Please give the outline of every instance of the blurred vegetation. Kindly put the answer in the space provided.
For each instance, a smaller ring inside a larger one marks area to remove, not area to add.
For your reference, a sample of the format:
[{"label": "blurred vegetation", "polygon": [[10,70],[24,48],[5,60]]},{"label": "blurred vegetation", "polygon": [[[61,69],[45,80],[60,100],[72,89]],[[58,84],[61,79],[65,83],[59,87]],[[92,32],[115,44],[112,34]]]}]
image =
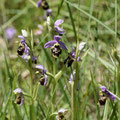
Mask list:
[{"label": "blurred vegetation", "polygon": [[[64,0],[60,9],[61,0],[48,0],[51,9],[53,10],[51,18],[51,24],[53,25],[56,19],[64,19],[63,27],[66,31],[66,33],[62,39],[67,46],[69,53],[72,49],[71,46],[76,47],[75,31],[74,31],[69,12],[67,5],[68,2],[70,8],[75,26],[75,28],[79,42],[86,41],[89,50],[87,54],[81,63],[79,63],[79,83],[80,87],[79,92],[79,105],[78,105],[80,109],[79,113],[80,118],[77,120],[90,120],[94,119],[107,120],[120,120],[120,108],[119,101],[115,103],[111,100],[108,100],[104,107],[97,104],[99,89],[98,84],[104,85],[111,91],[120,97],[120,63],[119,59],[120,51],[119,44],[120,46],[120,1],[116,0],[112,1],[108,0]],[[17,50],[19,45],[20,40],[17,35],[21,35],[21,29],[24,29],[28,31],[30,35],[33,34],[34,42],[34,46],[33,50],[36,56],[39,55],[38,64],[44,65],[47,70],[52,73],[52,57],[50,49],[44,49],[44,44],[49,41],[53,39],[54,31],[50,33],[48,30],[46,21],[44,21],[43,17],[47,13],[42,9],[35,6],[38,1],[34,0],[35,5],[29,0],[1,0],[0,11],[0,77],[0,119],[3,120],[11,119],[12,120],[18,120],[20,119],[29,120],[29,108],[30,102],[29,98],[25,98],[25,104],[21,107],[15,104],[11,94],[13,90],[19,87],[23,89],[23,91],[29,93],[30,89],[30,73],[26,66],[26,63],[21,62],[17,54]],[[39,90],[37,98],[35,102],[37,120],[49,120],[52,113],[57,112],[61,108],[65,108],[69,109],[68,120],[70,119],[71,111],[71,97],[69,81],[71,72],[72,72],[70,68],[66,68],[62,76],[58,81],[56,89],[57,89],[54,106],[55,110],[52,112],[52,103],[51,96],[52,83],[53,79],[50,77],[48,77],[48,82],[47,87],[39,86]],[[61,68],[62,69],[64,65],[64,61],[67,55],[64,49],[61,55],[56,64],[56,68],[57,74]],[[10,27],[14,27],[17,32],[12,40],[7,40],[5,30]],[[33,86],[35,89],[39,76],[33,68],[33,79],[34,81]],[[34,33],[38,29],[38,24],[43,25],[43,33],[37,37]],[[64,87],[67,84],[69,88],[64,90]],[[12,107],[11,114],[10,112],[10,104]],[[10,113],[12,117],[8,117]],[[72,69],[76,68],[73,65]],[[100,117],[97,115],[100,114]],[[12,106],[10,103],[12,102]]]}]

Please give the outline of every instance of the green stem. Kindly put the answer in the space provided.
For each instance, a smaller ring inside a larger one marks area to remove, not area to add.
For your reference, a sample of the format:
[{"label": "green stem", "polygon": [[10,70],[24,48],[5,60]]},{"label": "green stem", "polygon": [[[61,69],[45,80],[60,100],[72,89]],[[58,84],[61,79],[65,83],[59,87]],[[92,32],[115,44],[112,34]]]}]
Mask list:
[{"label": "green stem", "polygon": [[72,83],[71,86],[71,103],[72,115],[72,120],[74,120],[74,97],[73,90],[74,92],[73,87],[74,83]]},{"label": "green stem", "polygon": [[23,95],[32,99],[33,99],[32,96],[26,93],[23,93]]},{"label": "green stem", "polygon": [[38,93],[40,82],[38,82],[34,89],[33,98],[34,102],[36,100]]},{"label": "green stem", "polygon": [[55,65],[56,61],[55,63],[55,58],[53,58],[53,74],[55,77],[56,71],[56,63]]},{"label": "green stem", "polygon": [[47,75],[53,78],[54,79],[55,78],[54,75],[49,72],[46,72],[46,76]]},{"label": "green stem", "polygon": [[12,107],[13,95],[13,91],[15,87],[15,84],[17,80],[17,76],[15,76],[12,84],[12,89],[11,93],[12,91],[11,95],[10,99],[11,99],[10,103],[9,116],[9,120],[11,120]]},{"label": "green stem", "polygon": [[53,74],[54,76],[52,90],[52,113],[54,110],[55,103],[55,99],[56,91],[55,93],[56,83],[55,75],[56,73],[56,62],[54,57],[53,60]]},{"label": "green stem", "polygon": [[[32,73],[33,75],[32,70],[32,58],[33,44],[33,36],[31,31],[31,35],[30,48],[30,58],[29,67],[30,75],[31,83],[30,90],[30,94],[33,98],[33,83]],[[32,98],[32,101],[30,107],[30,120],[36,120],[36,114],[34,105],[34,101]]]}]

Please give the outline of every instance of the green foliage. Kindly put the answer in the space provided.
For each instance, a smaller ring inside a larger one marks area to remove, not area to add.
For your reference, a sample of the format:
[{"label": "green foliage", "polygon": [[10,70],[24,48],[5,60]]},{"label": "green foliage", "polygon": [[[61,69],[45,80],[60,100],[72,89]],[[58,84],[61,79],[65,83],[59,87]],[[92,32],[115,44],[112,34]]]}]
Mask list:
[{"label": "green foliage", "polygon": [[[120,99],[119,101],[120,93],[120,53],[119,49],[120,39],[120,28],[119,30],[120,22],[120,5],[119,7],[120,1],[116,0],[115,1],[103,0],[48,0],[49,6],[53,11],[50,17],[50,26],[48,26],[46,21],[42,18],[47,14],[41,7],[37,9],[37,0],[1,0],[0,11],[0,73],[0,108],[2,108],[0,111],[0,120],[55,120],[59,110],[63,108],[67,109],[66,116],[67,120],[91,120],[95,119],[100,120],[120,120]],[[46,75],[48,75],[48,82],[46,86],[42,86],[39,81],[40,81],[40,73],[36,70],[35,65],[31,59],[27,62],[20,56],[16,53],[20,42],[20,39],[16,36],[21,35],[21,29],[25,29],[29,34],[27,41],[28,45],[32,51],[30,53],[30,58],[32,58],[32,52],[33,52],[35,56],[39,56],[36,64],[44,65],[47,70]],[[61,26],[66,30],[66,34],[62,35],[62,41],[68,46],[68,51],[62,50],[62,54],[60,55],[58,59],[53,58],[52,54],[49,48],[45,49],[44,46],[45,43],[54,39],[54,35],[58,34],[54,29],[54,23],[57,19],[61,19],[65,21]],[[108,97],[104,106],[102,106],[98,103],[99,99],[99,95],[100,85],[106,86],[108,90],[115,94],[118,102],[115,102]],[[15,104],[15,100],[13,91],[17,88],[22,88],[25,100],[22,106]],[[73,63],[69,68],[64,65],[64,61],[72,50],[71,46],[76,47],[76,59]],[[13,25],[17,32],[12,40],[8,40],[6,34],[6,29]],[[76,72],[75,81],[71,85],[69,82],[71,73],[75,70]],[[80,52],[79,49],[79,43],[84,41],[86,44],[84,51]],[[35,32],[39,29],[38,24],[43,25],[42,35],[36,35]],[[79,55],[83,61],[77,62],[77,58]]]}]

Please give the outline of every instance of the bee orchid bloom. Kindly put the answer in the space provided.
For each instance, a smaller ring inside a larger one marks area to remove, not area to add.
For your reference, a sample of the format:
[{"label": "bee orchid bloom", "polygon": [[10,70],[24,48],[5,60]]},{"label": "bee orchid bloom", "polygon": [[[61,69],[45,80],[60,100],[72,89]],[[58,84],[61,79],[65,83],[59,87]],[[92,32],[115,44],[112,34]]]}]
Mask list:
[{"label": "bee orchid bloom", "polygon": [[[59,40],[61,39],[61,36],[56,35],[54,36],[54,40],[48,42],[44,46],[45,48],[51,48],[51,52],[52,52],[54,58],[55,57],[55,58],[58,58],[59,56],[62,53],[62,49],[64,49],[67,50],[68,49],[67,46],[62,41]],[[61,49],[61,48],[63,48]]]},{"label": "bee orchid bloom", "polygon": [[61,41],[60,42],[61,36],[56,35],[55,34],[54,39],[55,40],[47,42],[44,46],[46,48],[52,48],[50,47],[54,46],[54,44],[58,43],[62,49],[68,50],[66,49],[68,49],[66,45]]},{"label": "bee orchid bloom", "polygon": [[[22,39],[19,46],[17,51],[18,55],[22,56],[23,59],[27,62],[30,58],[30,49],[27,44],[24,36],[17,36]],[[32,54],[32,61],[36,63],[37,63],[38,56],[36,57],[35,58]]]},{"label": "bee orchid bloom", "polygon": [[63,109],[63,108],[59,110],[56,117],[57,120],[66,120],[66,117],[65,117],[68,110],[67,109]]},{"label": "bee orchid bloom", "polygon": [[100,87],[103,93],[105,93],[105,95],[116,102],[117,100],[116,101],[116,96],[114,94],[107,90],[108,89],[104,86],[102,86]]},{"label": "bee orchid bloom", "polygon": [[[76,53],[75,48],[72,47],[73,50],[64,61],[64,65],[65,64],[67,63],[67,67],[70,67],[75,60],[76,58]],[[77,57],[77,60],[78,62],[82,60],[81,59],[80,57]]]},{"label": "bee orchid bloom", "polygon": [[66,31],[62,28],[59,26],[65,21],[60,19],[58,20],[54,23],[54,25],[55,31],[59,33],[59,35],[62,35],[66,33]]},{"label": "bee orchid bloom", "polygon": [[39,2],[37,4],[38,9],[40,7],[41,7],[45,10],[49,9],[49,6],[47,1],[45,0],[39,0]]},{"label": "bee orchid bloom", "polygon": [[24,101],[24,97],[23,92],[21,88],[18,88],[13,91],[15,95],[17,95],[15,103],[21,105],[19,106],[23,105]]},{"label": "bee orchid bloom", "polygon": [[44,69],[46,68],[42,65],[37,65],[34,67],[40,70],[42,70],[42,74],[40,78],[40,84],[46,86],[47,84],[47,74],[46,76],[47,69]]},{"label": "bee orchid bloom", "polygon": [[[17,37],[22,39],[19,47],[21,48],[22,44],[24,47],[24,51],[22,52],[28,55],[30,54],[30,49],[27,44],[24,36],[19,36]],[[20,56],[21,54],[19,54],[19,48],[18,51],[17,51]],[[22,54],[22,55],[23,55],[24,54]]]}]

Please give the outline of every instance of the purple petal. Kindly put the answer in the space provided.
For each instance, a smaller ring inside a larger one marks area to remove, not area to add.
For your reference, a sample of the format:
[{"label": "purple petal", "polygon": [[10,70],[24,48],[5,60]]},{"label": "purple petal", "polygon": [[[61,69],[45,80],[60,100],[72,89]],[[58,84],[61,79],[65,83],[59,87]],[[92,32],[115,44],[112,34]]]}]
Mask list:
[{"label": "purple petal", "polygon": [[64,22],[65,21],[60,19],[56,21],[54,25],[57,26],[58,26]]},{"label": "purple petal", "polygon": [[19,93],[23,93],[22,89],[20,88],[18,88],[13,91],[15,94]]},{"label": "purple petal", "polygon": [[58,41],[59,44],[61,48],[65,49],[66,51],[68,49],[66,45],[61,41]]},{"label": "purple petal", "polygon": [[104,92],[108,89],[104,86],[100,86],[100,87],[102,90],[102,92]]},{"label": "purple petal", "polygon": [[44,69],[46,68],[42,65],[36,65],[35,68],[43,70],[42,74],[44,75],[47,71],[47,69]]},{"label": "purple petal", "polygon": [[36,57],[32,56],[32,61],[36,61],[37,60],[39,56]]},{"label": "purple petal", "polygon": [[66,31],[64,29],[57,26],[56,25],[55,29],[58,33],[62,35],[66,33]]},{"label": "purple petal", "polygon": [[24,52],[28,55],[30,55],[30,49],[25,42],[24,46],[25,44],[25,51]]},{"label": "purple petal", "polygon": [[42,0],[39,0],[38,4],[37,2],[37,7],[39,8],[41,6]]},{"label": "purple petal", "polygon": [[76,55],[75,56],[76,52],[75,54],[75,48],[72,47],[73,50],[71,54],[74,59]]},{"label": "purple petal", "polygon": [[117,101],[116,98],[116,97],[113,93],[109,92],[108,91],[109,94],[108,95],[112,100]]},{"label": "purple petal", "polygon": [[61,36],[55,35],[54,36],[54,40],[56,40],[58,42],[61,38]]},{"label": "purple petal", "polygon": [[80,57],[78,57],[77,59],[78,63],[80,61],[82,61]]},{"label": "purple petal", "polygon": [[103,92],[110,98],[115,101],[117,101],[116,98],[116,96],[114,94],[107,90],[108,89],[104,86],[99,87],[103,90],[101,91]]},{"label": "purple petal", "polygon": [[30,57],[30,56],[26,54],[21,57],[27,62]]},{"label": "purple petal", "polygon": [[44,46],[46,48],[52,47],[56,42],[54,39],[53,41],[51,41],[47,42]]},{"label": "purple petal", "polygon": [[35,68],[43,70],[46,68],[42,65],[36,65]]},{"label": "purple petal", "polygon": [[47,12],[47,18],[50,14],[51,16],[52,10],[52,9],[48,9]]},{"label": "purple petal", "polygon": [[24,40],[25,40],[25,37],[21,35],[19,35],[18,38],[20,38]]}]

